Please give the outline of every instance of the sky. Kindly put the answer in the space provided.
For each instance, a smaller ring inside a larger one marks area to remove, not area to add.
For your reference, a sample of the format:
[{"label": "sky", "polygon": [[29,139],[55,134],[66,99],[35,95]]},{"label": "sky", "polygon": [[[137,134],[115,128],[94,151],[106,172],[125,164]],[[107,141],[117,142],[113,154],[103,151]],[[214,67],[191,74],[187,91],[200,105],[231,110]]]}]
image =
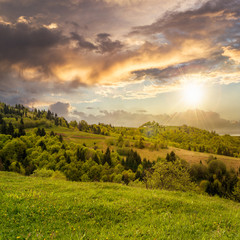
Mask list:
[{"label": "sky", "polygon": [[171,118],[176,113],[189,113],[189,110],[197,109],[206,115],[215,116],[216,120],[225,119],[231,122],[240,120],[240,0],[143,0],[17,0],[0,0],[0,100],[9,104],[20,103],[30,107],[49,109],[69,119],[86,120],[92,123],[100,121],[120,125],[131,126],[142,123],[148,119],[161,119],[166,115]]}]

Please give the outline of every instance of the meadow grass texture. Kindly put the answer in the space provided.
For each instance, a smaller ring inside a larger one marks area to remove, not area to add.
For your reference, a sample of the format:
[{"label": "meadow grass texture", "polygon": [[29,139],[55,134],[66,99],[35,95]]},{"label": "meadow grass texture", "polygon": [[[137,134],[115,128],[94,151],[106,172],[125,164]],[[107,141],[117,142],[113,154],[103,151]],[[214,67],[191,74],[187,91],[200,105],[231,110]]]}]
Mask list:
[{"label": "meadow grass texture", "polygon": [[152,190],[109,183],[85,183],[34,177],[27,177],[14,173],[0,172],[0,239],[4,240],[9,239],[112,239],[234,239],[240,239],[240,207],[239,203],[216,197],[211,197],[188,192]]}]

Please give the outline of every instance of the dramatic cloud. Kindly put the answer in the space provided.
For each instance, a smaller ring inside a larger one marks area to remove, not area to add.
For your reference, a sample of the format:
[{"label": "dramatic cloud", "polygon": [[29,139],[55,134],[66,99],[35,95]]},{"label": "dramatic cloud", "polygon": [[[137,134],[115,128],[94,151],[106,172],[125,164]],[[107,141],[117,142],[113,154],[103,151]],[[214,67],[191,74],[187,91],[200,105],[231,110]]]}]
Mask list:
[{"label": "dramatic cloud", "polygon": [[70,108],[70,104],[68,103],[56,102],[58,103],[53,104],[49,106],[49,110],[55,113],[56,113],[61,116],[67,116],[69,114]]},{"label": "dramatic cloud", "polygon": [[[1,34],[0,43],[0,60],[2,63],[14,65],[13,64],[21,63],[30,66],[42,66],[46,65],[55,61],[59,61],[59,56],[52,56],[51,50],[54,46],[56,48],[64,40],[59,31],[51,31],[44,27],[36,28],[31,27],[27,24],[23,23],[18,23],[14,25],[8,25],[0,24],[0,36]],[[45,58],[47,54],[48,58]]]},{"label": "dramatic cloud", "polygon": [[[239,58],[240,44],[239,26],[240,10],[238,0],[171,0],[167,1],[163,0],[63,0],[55,1],[41,0],[5,0],[0,2],[0,100],[9,103],[21,103],[32,105],[57,102],[86,103],[100,98],[104,101],[115,99],[129,101],[156,98],[163,93],[178,91],[186,81],[195,81],[221,85],[235,83],[240,83],[240,62]],[[135,104],[135,110],[140,108]]]},{"label": "dramatic cloud", "polygon": [[[198,9],[181,12],[167,12],[164,17],[160,19],[153,24],[134,28],[130,35],[135,35],[151,37],[167,45],[164,49],[170,48],[172,52],[176,45],[178,49],[184,50],[185,55],[191,54],[193,59],[187,62],[182,61],[180,65],[170,66],[164,69],[160,68],[156,69],[152,68],[132,72],[138,77],[153,77],[153,79],[171,79],[184,74],[191,74],[195,73],[203,75],[210,80],[230,83],[229,74],[233,77],[231,82],[236,82],[236,77],[238,74],[238,69],[236,72],[236,66],[239,70],[239,66],[228,62],[227,58],[232,59],[239,65],[238,52],[239,46],[239,31],[238,20],[240,16],[240,10],[237,6],[237,1],[227,1],[223,0],[219,1],[209,1]],[[201,56],[195,52],[196,48],[203,52]],[[182,47],[188,45],[188,50]],[[229,69],[224,72],[221,69]]]}]

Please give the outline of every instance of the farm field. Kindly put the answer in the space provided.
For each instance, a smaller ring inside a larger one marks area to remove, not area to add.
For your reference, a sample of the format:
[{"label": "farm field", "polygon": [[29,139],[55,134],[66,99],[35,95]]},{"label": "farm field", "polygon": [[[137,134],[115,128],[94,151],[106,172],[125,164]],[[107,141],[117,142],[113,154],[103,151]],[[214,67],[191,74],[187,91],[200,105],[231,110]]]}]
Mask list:
[{"label": "farm field", "polygon": [[0,172],[0,239],[124,239],[240,239],[240,208],[238,203],[216,197],[211,197],[189,192],[150,190],[110,183],[83,183],[24,176],[14,173]]}]

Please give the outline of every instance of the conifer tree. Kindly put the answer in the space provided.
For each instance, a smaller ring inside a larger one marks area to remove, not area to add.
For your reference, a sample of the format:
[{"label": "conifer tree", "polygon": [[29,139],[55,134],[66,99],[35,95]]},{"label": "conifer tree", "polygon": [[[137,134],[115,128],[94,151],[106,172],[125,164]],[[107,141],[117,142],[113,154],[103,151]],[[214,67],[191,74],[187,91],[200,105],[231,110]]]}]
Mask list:
[{"label": "conifer tree", "polygon": [[103,161],[103,165],[106,163],[108,163],[109,166],[113,165],[112,164],[110,151],[109,147],[108,147],[105,154],[104,153]]},{"label": "conifer tree", "polygon": [[7,131],[7,133],[12,136],[14,135],[14,128],[12,123],[10,121]]}]

